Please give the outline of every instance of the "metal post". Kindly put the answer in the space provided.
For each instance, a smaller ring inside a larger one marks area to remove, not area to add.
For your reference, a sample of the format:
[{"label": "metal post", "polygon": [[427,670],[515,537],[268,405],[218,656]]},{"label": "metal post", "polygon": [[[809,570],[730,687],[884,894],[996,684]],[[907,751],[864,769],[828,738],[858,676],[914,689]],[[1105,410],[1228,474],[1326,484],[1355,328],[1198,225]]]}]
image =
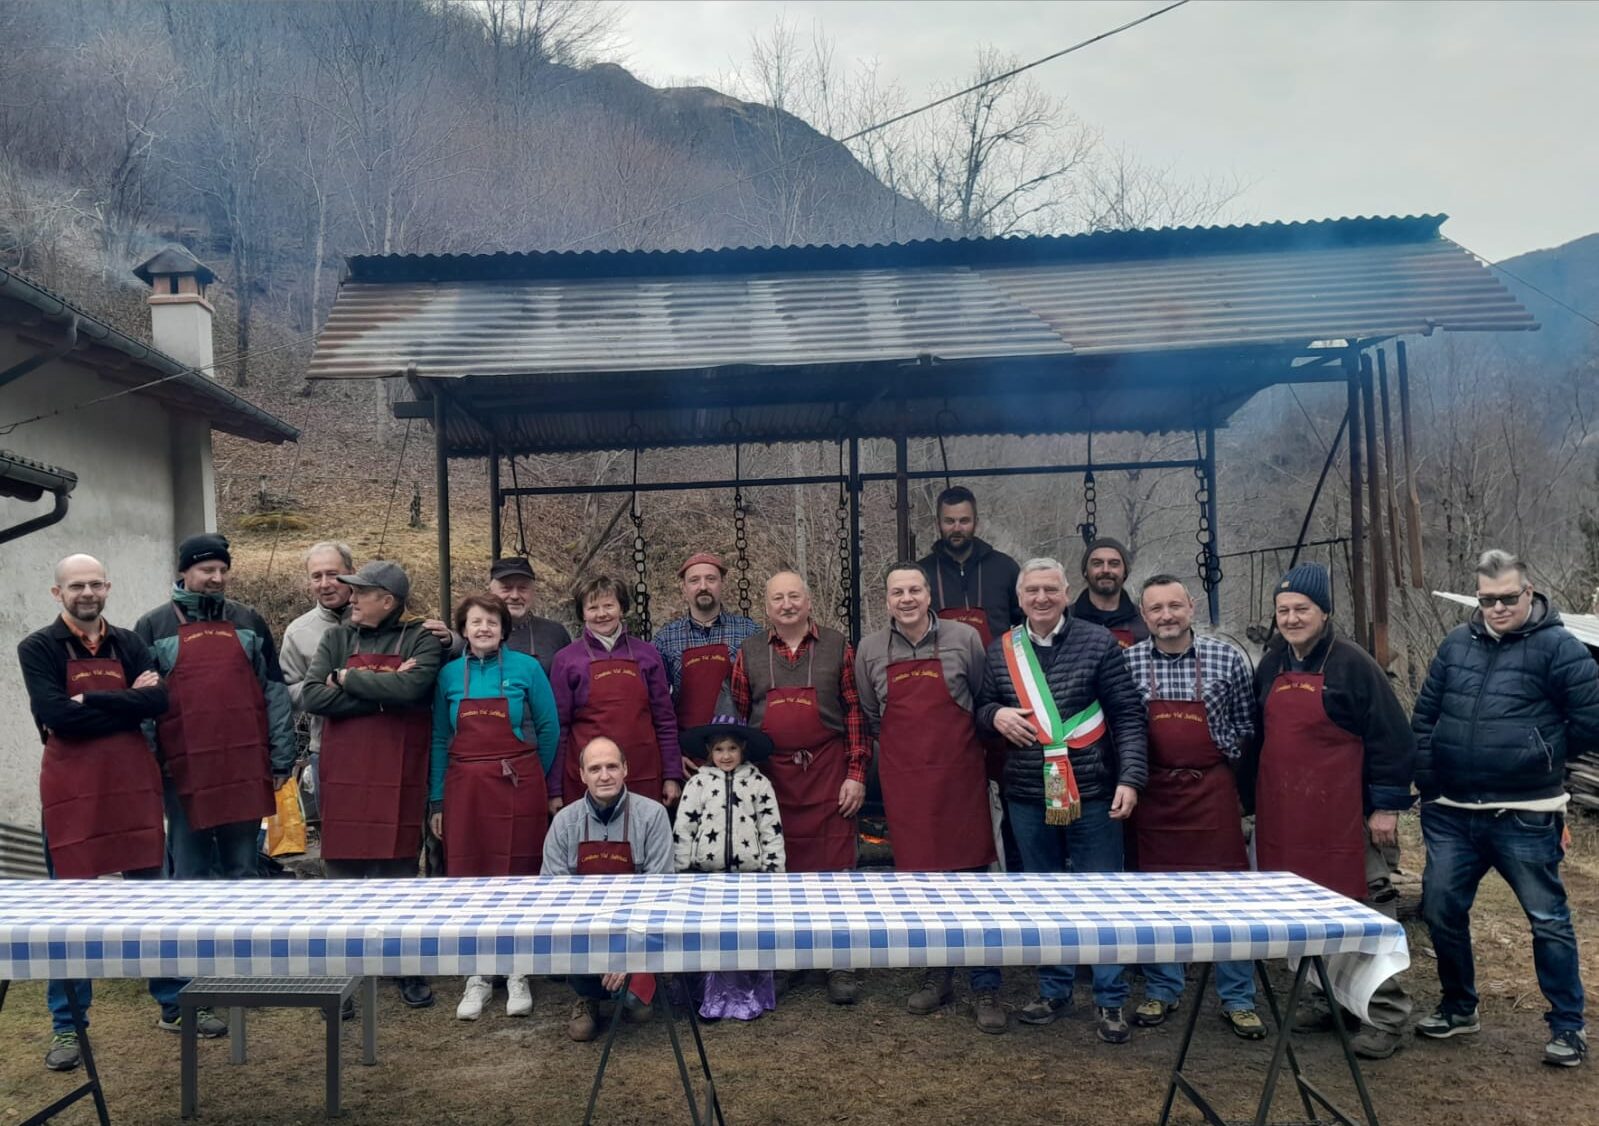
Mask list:
[{"label": "metal post", "polygon": [[1373,368],[1370,356],[1362,353],[1360,365],[1360,377],[1365,440],[1371,556],[1372,600],[1372,653],[1380,665],[1386,667],[1390,659],[1389,640],[1389,594],[1384,523],[1382,466],[1378,455],[1379,435],[1377,430]]},{"label": "metal post", "polygon": [[[1206,442],[1203,463],[1207,493],[1205,511],[1210,531],[1207,567],[1215,569],[1206,578],[1219,579],[1219,566],[1216,561],[1218,557],[1219,531],[1217,515],[1216,482],[1216,432],[1214,426],[1208,426],[1206,432]],[[1207,605],[1210,624],[1213,628],[1219,626],[1220,597],[1219,581],[1209,581],[1207,585]]]},{"label": "metal post", "polygon": [[447,441],[445,424],[447,405],[442,391],[435,387],[433,394],[433,425],[435,442],[436,494],[436,510],[438,545],[439,595],[442,620],[450,619],[452,592],[450,524],[449,519],[449,491]]},{"label": "metal post", "polygon": [[849,440],[849,476],[848,489],[850,501],[851,575],[850,604],[850,635],[852,643],[858,644],[862,631],[861,582],[862,549],[861,536],[861,516],[862,484],[860,476],[859,452],[859,438],[852,436]]},{"label": "metal post", "polygon": [[1353,606],[1354,636],[1358,644],[1368,647],[1365,575],[1362,455],[1361,419],[1362,415],[1358,358],[1351,352],[1346,354],[1344,365],[1347,377],[1347,398],[1350,518],[1350,586]]},{"label": "metal post", "polygon": [[1412,468],[1412,433],[1408,368],[1406,342],[1401,340],[1396,343],[1396,356],[1406,494],[1406,518],[1411,568],[1412,586],[1417,589],[1425,589],[1419,496]]},{"label": "metal post", "polygon": [[896,414],[895,461],[896,557],[900,559],[908,559],[914,554],[910,524],[908,485],[908,443],[903,399]]},{"label": "metal post", "polygon": [[502,546],[502,528],[503,498],[501,489],[500,460],[497,434],[491,430],[489,434],[489,479],[491,560],[499,559],[503,555]]},{"label": "metal post", "polygon": [[1391,566],[1393,581],[1396,589],[1403,585],[1403,556],[1399,526],[1398,484],[1395,468],[1394,443],[1386,350],[1379,348],[1377,352],[1377,366],[1379,381],[1385,477],[1385,503],[1387,507],[1388,542],[1391,553]]}]

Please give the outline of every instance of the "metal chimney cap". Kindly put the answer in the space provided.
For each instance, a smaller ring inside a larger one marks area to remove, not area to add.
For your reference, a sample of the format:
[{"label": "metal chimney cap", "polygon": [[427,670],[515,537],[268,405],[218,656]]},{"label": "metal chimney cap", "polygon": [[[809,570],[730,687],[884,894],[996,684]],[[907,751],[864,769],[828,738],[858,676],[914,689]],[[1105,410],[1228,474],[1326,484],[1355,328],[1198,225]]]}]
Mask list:
[{"label": "metal chimney cap", "polygon": [[167,247],[133,269],[132,273],[147,285],[153,285],[155,276],[171,276],[194,275],[202,287],[215,281],[216,275],[184,247],[175,244]]}]

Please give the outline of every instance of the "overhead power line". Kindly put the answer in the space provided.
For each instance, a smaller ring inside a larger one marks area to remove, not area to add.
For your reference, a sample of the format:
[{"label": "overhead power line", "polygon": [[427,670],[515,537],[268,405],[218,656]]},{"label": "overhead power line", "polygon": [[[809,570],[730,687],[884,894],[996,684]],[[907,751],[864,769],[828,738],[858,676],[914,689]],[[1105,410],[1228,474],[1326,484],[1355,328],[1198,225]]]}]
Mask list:
[{"label": "overhead power line", "polygon": [[1450,239],[1459,246],[1478,259],[1491,269],[1495,270],[1593,326],[1599,329],[1599,320],[1569,304],[1560,298],[1539,287],[1500,264],[1475,251],[1456,240]]},{"label": "overhead power line", "polygon": [[616,232],[637,223],[659,218],[677,209],[737,187],[820,153],[838,144],[847,144],[933,109],[1118,35],[1157,18],[1187,4],[1190,0],[1175,0],[1165,6],[1064,48],[859,130],[842,138],[832,138],[788,158],[777,161],[744,175],[670,203],[654,211],[637,216],[561,244],[555,250],[563,251]]}]

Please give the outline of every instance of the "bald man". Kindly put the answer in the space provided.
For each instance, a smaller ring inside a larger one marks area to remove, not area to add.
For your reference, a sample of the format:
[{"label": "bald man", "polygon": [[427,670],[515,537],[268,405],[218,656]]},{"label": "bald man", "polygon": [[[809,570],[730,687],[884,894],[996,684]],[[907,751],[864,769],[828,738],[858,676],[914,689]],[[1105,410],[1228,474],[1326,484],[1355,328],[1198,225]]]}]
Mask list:
[{"label": "bald man", "polygon": [[[743,641],[730,679],[735,710],[772,739],[776,752],[760,767],[770,779],[778,799],[789,871],[848,871],[856,866],[856,816],[864,800],[870,746],[855,681],[853,649],[841,632],[818,625],[812,617],[812,599],[802,575],[781,570],[766,583],[764,605],[769,628]],[[835,1004],[852,1004],[859,998],[859,983],[851,969],[829,972],[828,995]]]},{"label": "bald man", "polygon": [[[164,713],[168,699],[148,649],[133,632],[112,626],[102,615],[112,587],[105,567],[93,556],[68,555],[56,566],[51,594],[62,610],[50,624],[21,640],[17,652],[32,715],[44,746],[39,779],[47,866],[53,878],[88,879],[116,872],[135,879],[160,879],[164,855],[161,773],[140,725]],[[44,1061],[49,1070],[71,1070],[80,1064],[78,1029],[71,1007],[74,998],[85,1020],[90,1002],[89,981],[50,981],[46,990],[54,1033]],[[160,1027],[179,1031],[178,979],[151,979],[148,990],[161,1007]],[[201,1035],[218,1036],[227,1025],[206,1011],[197,1021]]]}]

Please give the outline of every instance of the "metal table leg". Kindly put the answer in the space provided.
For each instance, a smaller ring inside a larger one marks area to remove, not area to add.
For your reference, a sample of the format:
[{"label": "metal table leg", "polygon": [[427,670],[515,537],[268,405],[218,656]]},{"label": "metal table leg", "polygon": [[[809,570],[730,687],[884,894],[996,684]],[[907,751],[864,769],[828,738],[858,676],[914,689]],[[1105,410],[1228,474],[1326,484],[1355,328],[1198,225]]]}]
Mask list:
[{"label": "metal table leg", "polygon": [[[19,1126],[39,1126],[50,1121],[63,1110],[86,1095],[93,1097],[99,1126],[110,1126],[110,1118],[87,1033],[86,1020],[74,984],[69,982],[66,987],[69,1009],[78,1041],[81,1059],[87,1076],[86,1082],[20,1123]],[[0,1008],[3,1006],[9,987],[9,980],[0,980]]]},{"label": "metal table leg", "polygon": [[657,1010],[662,1013],[666,1022],[668,1034],[683,1087],[693,1126],[704,1126],[698,1108],[697,1100],[679,1038],[677,1034],[674,1008],[665,995],[666,985],[659,982],[655,1001]]},{"label": "metal table leg", "polygon": [[198,1062],[196,1017],[197,1007],[193,1000],[185,998],[180,993],[180,1116],[185,1119],[194,1117],[197,1109],[197,1066]]},{"label": "metal table leg", "polygon": [[1272,1015],[1274,1025],[1282,1036],[1289,1038],[1286,1057],[1304,1108],[1306,1119],[1314,1121],[1318,1116],[1306,1091],[1307,1083],[1300,1068],[1290,1037],[1295,1010],[1291,1009],[1285,1014],[1279,1010],[1275,990],[1272,985],[1264,962],[1257,961],[1255,965],[1258,978]]},{"label": "metal table leg", "polygon": [[374,975],[363,978],[360,987],[362,995],[361,1012],[363,1045],[362,1064],[368,1066],[377,1064],[376,1047],[377,1003],[377,979]]},{"label": "metal table leg", "polygon": [[[596,1072],[584,1118],[584,1126],[591,1126],[599,1092],[601,1088],[610,1055],[617,1037],[624,1006],[619,1001],[615,1006],[600,1060]],[[631,981],[631,974],[623,980],[622,996],[625,997]]]},{"label": "metal table leg", "polygon": [[1200,1112],[1211,1126],[1227,1126],[1226,1121],[1219,1116],[1200,1092],[1181,1072],[1190,1048],[1200,1011],[1203,1007],[1213,966],[1209,962],[1203,963],[1192,1003],[1186,1021],[1177,1056],[1172,1068],[1158,1126],[1167,1126],[1176,1096],[1179,1089]]},{"label": "metal table leg", "polygon": [[342,1000],[335,995],[323,1004],[323,1012],[325,1020],[326,1050],[326,1114],[330,1119],[340,1116],[341,1051],[342,1031]]},{"label": "metal table leg", "polygon": [[700,1025],[691,994],[687,1010],[688,1023],[692,1032],[707,1085],[706,1109],[702,1120],[708,1125],[713,1119],[718,1126],[725,1126],[723,1115],[700,1029]]},{"label": "metal table leg", "polygon": [[230,1059],[233,1064],[242,1066],[246,1061],[246,1010],[244,1006],[234,1005],[229,1008]]}]

